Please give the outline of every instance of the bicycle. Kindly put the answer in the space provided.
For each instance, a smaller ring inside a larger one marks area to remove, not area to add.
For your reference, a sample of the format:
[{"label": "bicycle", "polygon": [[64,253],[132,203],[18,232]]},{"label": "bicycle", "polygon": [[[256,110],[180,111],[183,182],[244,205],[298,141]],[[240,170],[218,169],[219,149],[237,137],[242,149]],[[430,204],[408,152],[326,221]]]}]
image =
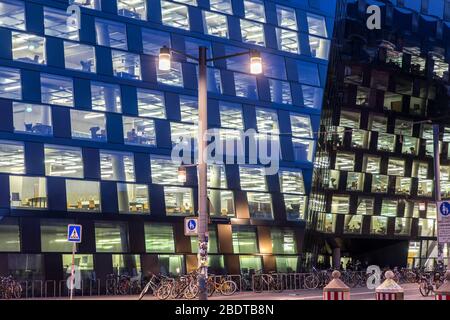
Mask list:
[{"label": "bicycle", "polygon": [[304,280],[304,288],[312,290],[312,289],[316,289],[319,287],[323,287],[327,285],[330,280],[330,278],[331,270],[317,270],[314,266],[312,269],[312,273],[306,276]]},{"label": "bicycle", "polygon": [[155,295],[160,286],[166,281],[167,281],[171,280],[169,278],[162,275],[156,276],[155,274],[151,274],[151,277],[140,293],[138,300],[141,300],[147,293],[151,288],[151,294]]},{"label": "bicycle", "polygon": [[268,289],[269,290],[278,293],[282,292],[283,290],[281,279],[278,275],[274,273],[268,274],[263,275],[261,269],[258,273],[253,276],[253,288],[254,292],[258,293],[262,292],[264,288],[265,283]]},{"label": "bicycle", "polygon": [[170,298],[175,299],[183,297],[187,299],[191,299],[195,298],[198,294],[199,290],[197,283],[197,272],[193,272],[185,276],[182,276],[175,280],[170,281],[165,283],[158,288],[156,294],[158,299],[163,300]]},{"label": "bicycle", "polygon": [[443,279],[441,274],[436,272],[437,273],[431,274],[423,274],[420,279],[419,282],[419,291],[423,297],[424,297],[428,296],[431,292],[435,292],[443,283]]},{"label": "bicycle", "polygon": [[4,299],[13,299],[13,298],[17,299],[21,298],[22,294],[22,287],[19,282],[17,282],[11,275],[7,277],[1,277],[0,280],[0,290],[1,298]]},{"label": "bicycle", "polygon": [[207,286],[208,292],[208,296],[210,297],[216,292],[218,292],[225,296],[229,296],[233,295],[236,291],[237,289],[237,285],[234,281],[230,280],[225,280],[225,278],[221,276],[219,281],[215,281],[215,277],[216,276],[212,275],[208,278]]},{"label": "bicycle", "polygon": [[106,285],[107,293],[117,295],[118,293],[121,295],[125,295],[130,293],[132,287],[131,278],[127,275],[120,275],[110,274],[108,275],[107,276]]}]

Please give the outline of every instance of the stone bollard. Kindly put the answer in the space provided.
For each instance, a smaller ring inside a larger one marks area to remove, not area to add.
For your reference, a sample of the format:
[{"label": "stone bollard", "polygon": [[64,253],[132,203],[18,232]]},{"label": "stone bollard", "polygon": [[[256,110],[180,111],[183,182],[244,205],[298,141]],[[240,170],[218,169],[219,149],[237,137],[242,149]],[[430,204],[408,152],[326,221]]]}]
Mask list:
[{"label": "stone bollard", "polygon": [[435,291],[435,300],[450,300],[450,271],[447,271],[445,274],[445,280],[443,284],[437,289]]},{"label": "stone bollard", "polygon": [[332,272],[332,278],[333,278],[328,285],[324,287],[323,292],[323,300],[350,300],[350,289],[343,281],[339,279],[341,275],[342,274],[338,271],[336,270]]},{"label": "stone bollard", "polygon": [[380,285],[375,289],[376,295],[376,300],[404,300],[404,289],[394,281],[394,277],[395,277],[394,273],[390,270],[385,272],[385,276],[386,280]]}]

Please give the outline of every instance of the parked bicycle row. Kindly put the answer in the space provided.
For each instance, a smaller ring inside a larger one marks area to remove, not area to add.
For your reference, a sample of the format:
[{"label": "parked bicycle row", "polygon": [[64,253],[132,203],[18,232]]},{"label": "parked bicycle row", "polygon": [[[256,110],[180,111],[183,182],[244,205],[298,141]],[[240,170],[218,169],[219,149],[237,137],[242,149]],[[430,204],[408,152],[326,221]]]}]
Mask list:
[{"label": "parked bicycle row", "polygon": [[[75,295],[83,296],[104,295],[128,295],[151,294],[158,298],[166,299],[173,298],[192,298],[198,295],[196,272],[181,276],[171,276],[150,274],[142,280],[141,275],[133,277],[126,275],[108,275],[105,280],[98,279],[92,280],[81,280],[79,285],[75,290]],[[208,286],[208,294],[219,294],[228,295],[241,291],[265,292],[269,291],[276,292],[281,292],[285,290],[318,289],[327,285],[331,279],[332,269],[323,270],[313,269],[308,273],[264,273],[260,270],[252,270],[240,275],[209,275]],[[0,277],[0,299],[43,297],[62,297],[70,295],[66,280],[45,280],[17,281],[11,276],[6,277]],[[394,268],[395,280],[399,283],[418,283],[421,288],[421,293],[426,296],[442,283],[443,272],[428,271],[423,269],[412,269]],[[364,271],[347,271],[341,271],[341,280],[352,288],[366,286],[369,279],[375,273]],[[384,269],[379,276],[380,281],[384,280]],[[159,297],[157,293],[160,288]]]}]

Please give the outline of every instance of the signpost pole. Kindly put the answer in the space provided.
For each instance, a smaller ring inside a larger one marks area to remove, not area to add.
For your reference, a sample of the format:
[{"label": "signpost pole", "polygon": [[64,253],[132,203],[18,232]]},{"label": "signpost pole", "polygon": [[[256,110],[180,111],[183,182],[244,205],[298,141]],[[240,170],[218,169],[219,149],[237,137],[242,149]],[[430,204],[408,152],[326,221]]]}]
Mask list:
[{"label": "signpost pole", "polygon": [[74,299],[73,298],[73,296],[75,281],[74,277],[75,269],[75,260],[76,244],[77,243],[73,242],[72,253],[72,260],[71,275],[71,279],[70,284],[71,282],[70,295],[70,300]]},{"label": "signpost pole", "polygon": [[[440,210],[439,205],[441,199],[440,176],[440,163],[439,140],[439,124],[433,124],[433,139],[434,161],[434,183],[435,197],[437,213],[438,215]],[[444,262],[443,251],[444,243],[441,243],[439,239],[439,224],[436,220],[437,226],[437,239],[438,259],[438,264],[444,266]],[[449,268],[450,264],[447,262],[447,268]]]}]

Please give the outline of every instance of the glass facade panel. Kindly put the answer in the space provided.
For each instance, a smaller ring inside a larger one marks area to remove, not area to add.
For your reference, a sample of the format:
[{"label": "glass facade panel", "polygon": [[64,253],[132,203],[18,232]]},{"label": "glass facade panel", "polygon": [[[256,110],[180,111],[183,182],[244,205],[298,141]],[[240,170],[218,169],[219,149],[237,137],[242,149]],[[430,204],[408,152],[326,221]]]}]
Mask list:
[{"label": "glass facade panel", "polygon": [[153,120],[141,118],[129,117],[123,117],[123,124],[124,140],[125,144],[132,144],[150,146],[156,146],[156,138],[155,125]]},{"label": "glass facade panel", "polygon": [[79,41],[79,34],[77,26],[70,24],[67,19],[71,16],[64,10],[60,10],[53,8],[48,7],[44,7],[44,21],[45,35],[52,36],[74,41]]},{"label": "glass facade panel", "polygon": [[95,50],[93,46],[84,45],[72,42],[65,41],[64,44],[65,68],[69,69],[78,70],[78,71],[95,73],[96,69]]},{"label": "glass facade panel", "polygon": [[21,74],[19,69],[17,69],[4,67],[0,67],[0,98],[14,99],[18,100],[22,99],[22,95]]},{"label": "glass facade panel", "polygon": [[121,113],[122,111],[121,93],[119,85],[112,84],[99,82],[91,82],[91,93],[92,109],[94,110]]},{"label": "glass facade panel", "polygon": [[158,118],[164,119],[166,117],[165,106],[165,99],[163,93],[158,91],[149,90],[141,89],[137,89],[138,110],[139,116],[143,117]]},{"label": "glass facade panel", "polygon": [[92,181],[88,181],[72,180],[66,179],[66,193],[67,207],[68,211],[101,212],[100,190],[100,186],[99,182]]},{"label": "glass facade panel", "polygon": [[47,192],[46,179],[41,177],[11,176],[13,175],[9,176],[10,198],[10,204],[11,208],[30,209],[42,209],[47,208]]},{"label": "glass facade panel", "polygon": [[265,37],[263,24],[256,22],[241,19],[240,22],[242,41],[252,44],[261,46],[265,46]]},{"label": "glass facade panel", "polygon": [[44,151],[45,153],[45,171],[47,176],[54,176],[76,178],[84,178],[83,161],[82,153],[81,148],[63,146],[49,145],[45,145]]},{"label": "glass facade panel", "polygon": [[118,15],[130,18],[142,20],[147,20],[147,16],[146,1],[144,0],[135,0],[131,1],[127,0],[117,0],[117,10]]},{"label": "glass facade panel", "polygon": [[13,113],[14,131],[17,133],[22,133],[39,135],[50,136],[53,134],[51,108],[48,106],[32,104],[27,104],[15,102],[13,104]]},{"label": "glass facade panel", "polygon": [[144,226],[145,238],[146,252],[162,252],[175,253],[175,245],[174,234],[172,225],[158,224],[149,224],[145,223]]},{"label": "glass facade panel", "polygon": [[292,230],[276,229],[275,228],[271,230],[272,250],[274,254],[296,254],[297,252],[296,238],[294,233]]},{"label": "glass facade panel", "polygon": [[228,26],[227,17],[224,15],[216,13],[205,11],[203,11],[203,17],[205,33],[210,35],[224,38],[228,38]]},{"label": "glass facade panel", "polygon": [[126,29],[126,25],[121,23],[114,22],[107,20],[96,18],[95,21],[96,37],[96,41],[98,45],[106,46],[113,48],[126,50],[128,49],[127,40]]},{"label": "glass facade panel", "polygon": [[232,225],[232,236],[233,252],[241,254],[244,253],[255,253],[259,252],[257,236],[256,229],[252,227],[248,226],[242,226]]},{"label": "glass facade panel", "polygon": [[95,222],[95,232],[96,252],[126,252],[128,249],[128,232],[127,227],[125,223],[115,222]]},{"label": "glass facade panel", "polygon": [[141,64],[139,55],[121,51],[111,50],[114,76],[126,79],[133,80],[141,80]]},{"label": "glass facade panel", "polygon": [[18,222],[14,219],[7,218],[3,218],[0,222],[0,252],[19,252],[21,247],[20,236],[20,231]]},{"label": "glass facade panel", "polygon": [[72,221],[56,220],[50,220],[42,219],[40,225],[41,251],[44,252],[72,252],[72,243],[67,241],[67,225],[73,222]]},{"label": "glass facade panel", "polygon": [[187,6],[167,1],[161,1],[161,5],[162,23],[165,25],[177,28],[188,30],[190,29],[189,19],[188,8]]},{"label": "glass facade panel", "polygon": [[107,138],[106,125],[106,119],[105,114],[101,113],[74,110],[70,110],[72,137],[74,139],[84,139],[98,141],[102,142],[106,142]]},{"label": "glass facade panel", "polygon": [[100,162],[101,176],[102,180],[123,181],[134,182],[135,178],[134,167],[134,157],[132,153],[101,150],[100,153]]},{"label": "glass facade panel", "polygon": [[30,34],[23,33],[17,32],[12,32],[12,47],[13,59],[21,62],[39,64],[46,64],[45,49],[45,38]]},{"label": "glass facade panel", "polygon": [[71,78],[48,74],[41,74],[41,103],[60,105],[70,107],[72,107],[74,102],[73,97],[74,90],[73,89],[73,81]]},{"label": "glass facade panel", "polygon": [[192,215],[194,211],[193,204],[193,194],[192,189],[188,188],[178,187],[170,187],[164,186],[164,197],[165,201],[166,213],[168,216],[173,215]]},{"label": "glass facade panel", "polygon": [[271,195],[269,193],[265,193],[247,192],[247,199],[249,208],[250,216],[251,218],[256,219],[273,220],[273,212]]},{"label": "glass facade panel", "polygon": [[23,1],[13,0],[2,0],[0,3],[0,20],[2,21],[1,26],[14,29],[25,30],[25,5]]},{"label": "glass facade panel", "polygon": [[118,199],[119,213],[150,213],[148,187],[149,186],[145,185],[118,183],[117,186]]}]

